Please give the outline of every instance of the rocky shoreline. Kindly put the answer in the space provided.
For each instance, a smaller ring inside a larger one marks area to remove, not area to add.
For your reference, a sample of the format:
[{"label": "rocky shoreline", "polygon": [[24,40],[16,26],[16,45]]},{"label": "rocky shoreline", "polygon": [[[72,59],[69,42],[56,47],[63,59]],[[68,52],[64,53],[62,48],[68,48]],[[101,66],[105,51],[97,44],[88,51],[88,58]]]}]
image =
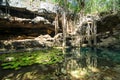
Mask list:
[{"label": "rocky shoreline", "polygon": [[[32,39],[28,39],[14,40],[4,40],[0,41],[0,53],[4,53],[17,52],[31,51],[35,50],[46,49],[52,47],[62,47],[63,39],[63,35],[64,34],[60,33],[58,34],[53,37],[51,37],[51,36],[47,34],[48,35],[41,35]],[[118,33],[111,36],[108,36],[106,39],[105,37],[100,39],[96,46],[92,46],[94,47],[104,49],[120,50],[120,39],[119,41],[120,36],[119,33],[120,35],[119,31]],[[74,41],[68,39],[66,44],[68,44],[65,46],[72,47],[79,47],[78,43],[76,44],[75,45]],[[83,43],[81,47],[89,47],[87,43]]]},{"label": "rocky shoreline", "polygon": [[4,40],[0,41],[0,53],[4,53],[15,52],[20,52],[23,51],[21,52],[28,51],[37,50],[49,48],[57,45],[58,46],[59,44],[59,47],[62,42],[60,37],[59,39],[60,36],[59,35],[61,34],[57,35],[54,37],[49,36],[51,35],[41,35],[33,39],[29,39],[15,40]]},{"label": "rocky shoreline", "polygon": [[[58,34],[55,35],[55,21],[56,13],[57,9],[58,11],[62,12],[62,10],[58,9],[58,6],[54,5],[50,9],[55,8],[56,10],[52,10],[50,11],[46,9],[48,8],[42,9],[40,7],[36,6],[37,7],[37,11],[32,10],[32,8],[34,7],[28,5],[25,9],[22,5],[21,7],[13,6],[13,2],[8,3],[12,6],[1,5],[3,4],[0,5],[0,53],[5,53],[21,51],[29,51],[34,50],[47,48],[52,47],[62,47],[63,41],[63,36],[62,19],[60,13],[59,16],[58,23],[60,24]],[[101,16],[99,20],[96,21],[97,31],[96,36],[97,34],[97,45],[93,46],[94,47],[101,48],[105,48],[117,50],[120,50],[120,18],[119,11],[118,13],[112,14],[108,14],[104,16]],[[80,47],[79,42],[80,44],[80,42],[76,36],[74,39],[74,35],[69,35],[67,36],[66,37],[66,46],[75,47]],[[85,40],[81,46],[82,47],[89,47],[88,44],[88,40]],[[85,26],[84,21],[81,26],[78,27],[82,27]],[[6,13],[5,9],[10,11]],[[27,3],[23,1],[24,5],[25,4]],[[79,32],[80,32],[79,28],[78,31]],[[50,5],[52,5],[53,4],[48,4]],[[19,15],[16,14],[20,13],[19,14]],[[35,4],[34,1],[33,3]],[[46,4],[47,6],[47,3],[45,3]],[[31,8],[29,7],[33,7]],[[54,12],[51,12],[52,11]]]}]

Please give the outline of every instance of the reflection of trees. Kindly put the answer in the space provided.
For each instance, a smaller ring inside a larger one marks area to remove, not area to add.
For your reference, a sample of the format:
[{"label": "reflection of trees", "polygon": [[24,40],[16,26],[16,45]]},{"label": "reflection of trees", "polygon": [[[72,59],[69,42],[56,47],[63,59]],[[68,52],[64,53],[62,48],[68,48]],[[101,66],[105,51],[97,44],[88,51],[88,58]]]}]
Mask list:
[{"label": "reflection of trees", "polygon": [[[67,61],[71,63],[71,65],[74,65],[74,67],[81,68],[87,68],[88,66],[95,67],[97,66],[97,57],[95,52],[94,52],[90,49],[74,49],[76,50],[72,50],[70,54],[72,54],[71,58],[69,58],[71,59]],[[76,65],[76,66],[75,67],[75,65]]]},{"label": "reflection of trees", "polygon": [[67,72],[79,69],[86,69],[90,67],[97,67],[97,60],[96,49],[84,48],[85,49],[80,48],[82,49],[76,48],[78,49],[72,49],[70,50],[69,48],[68,53],[66,50],[66,55],[65,55],[63,63],[60,65],[63,65],[59,67],[61,67],[61,72]]},{"label": "reflection of trees", "polygon": [[86,56],[86,60],[87,66],[88,68],[89,66],[92,67],[97,67],[97,59],[96,50],[93,51],[95,52],[91,51],[91,49],[87,52]]}]

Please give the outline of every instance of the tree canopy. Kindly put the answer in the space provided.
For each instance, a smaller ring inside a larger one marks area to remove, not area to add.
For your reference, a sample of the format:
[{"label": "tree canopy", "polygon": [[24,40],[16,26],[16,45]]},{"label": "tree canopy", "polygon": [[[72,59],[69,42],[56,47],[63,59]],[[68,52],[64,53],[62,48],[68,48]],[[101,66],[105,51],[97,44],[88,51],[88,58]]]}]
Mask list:
[{"label": "tree canopy", "polygon": [[86,14],[87,13],[98,12],[108,11],[112,11],[110,10],[115,11],[116,11],[120,10],[120,0],[52,0],[50,1],[56,4],[58,4],[63,7],[70,11],[77,12],[81,12],[79,11],[84,10]]}]

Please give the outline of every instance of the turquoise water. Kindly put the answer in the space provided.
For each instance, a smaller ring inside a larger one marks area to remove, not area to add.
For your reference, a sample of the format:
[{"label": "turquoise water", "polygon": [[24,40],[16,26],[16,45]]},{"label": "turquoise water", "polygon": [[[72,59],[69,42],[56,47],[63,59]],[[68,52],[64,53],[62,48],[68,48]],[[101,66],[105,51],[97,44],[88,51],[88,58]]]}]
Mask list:
[{"label": "turquoise water", "polygon": [[[106,66],[104,65],[109,66],[111,66],[109,65],[114,66],[114,64],[120,64],[120,51],[109,50],[107,49],[103,49],[89,48],[77,48],[73,49],[67,49],[66,52],[66,58],[70,58],[76,60],[77,59],[78,60],[82,60],[77,62],[83,62],[87,64],[85,65],[89,65],[99,67],[103,65]],[[107,62],[110,62],[110,64],[107,64]],[[106,64],[102,64],[105,63],[106,62]]]}]

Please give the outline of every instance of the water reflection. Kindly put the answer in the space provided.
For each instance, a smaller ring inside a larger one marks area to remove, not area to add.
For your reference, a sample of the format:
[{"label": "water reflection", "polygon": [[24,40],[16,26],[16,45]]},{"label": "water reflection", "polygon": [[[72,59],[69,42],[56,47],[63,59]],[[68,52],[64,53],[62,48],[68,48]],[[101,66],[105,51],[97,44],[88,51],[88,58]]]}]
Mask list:
[{"label": "water reflection", "polygon": [[[19,70],[8,70],[10,69],[4,70],[0,65],[0,80],[8,80],[6,79],[13,80],[120,80],[120,51],[115,51],[109,50],[103,49],[105,50],[93,48],[66,48],[68,49],[64,49],[63,54],[64,52],[64,57],[62,54],[58,56],[63,56],[63,60],[61,63],[61,60],[58,64],[48,65],[36,64],[29,66],[23,67]],[[31,54],[33,54],[32,52]]]},{"label": "water reflection", "polygon": [[[71,49],[69,48],[65,50],[64,60],[59,66],[59,71],[57,72],[61,73],[60,72],[65,75],[70,77],[68,78],[71,80],[75,78],[75,79],[83,78],[85,75],[85,77],[91,74],[97,73],[101,74],[99,73],[104,72],[108,70],[109,70],[113,71],[111,70],[117,66],[115,65],[120,65],[120,54],[119,54],[120,52],[111,51],[107,50],[98,49],[94,48],[77,48]],[[72,75],[74,78],[70,78]],[[85,79],[88,80],[90,79]],[[97,80],[99,80],[98,78]],[[120,73],[120,70],[119,71]]]},{"label": "water reflection", "polygon": [[66,51],[65,60],[67,61],[64,61],[68,63],[64,63],[68,65],[66,67],[68,68],[66,69],[73,70],[77,69],[82,68],[80,69],[91,67],[97,67],[97,58],[96,49],[88,48],[77,48],[73,49],[67,49]]}]

